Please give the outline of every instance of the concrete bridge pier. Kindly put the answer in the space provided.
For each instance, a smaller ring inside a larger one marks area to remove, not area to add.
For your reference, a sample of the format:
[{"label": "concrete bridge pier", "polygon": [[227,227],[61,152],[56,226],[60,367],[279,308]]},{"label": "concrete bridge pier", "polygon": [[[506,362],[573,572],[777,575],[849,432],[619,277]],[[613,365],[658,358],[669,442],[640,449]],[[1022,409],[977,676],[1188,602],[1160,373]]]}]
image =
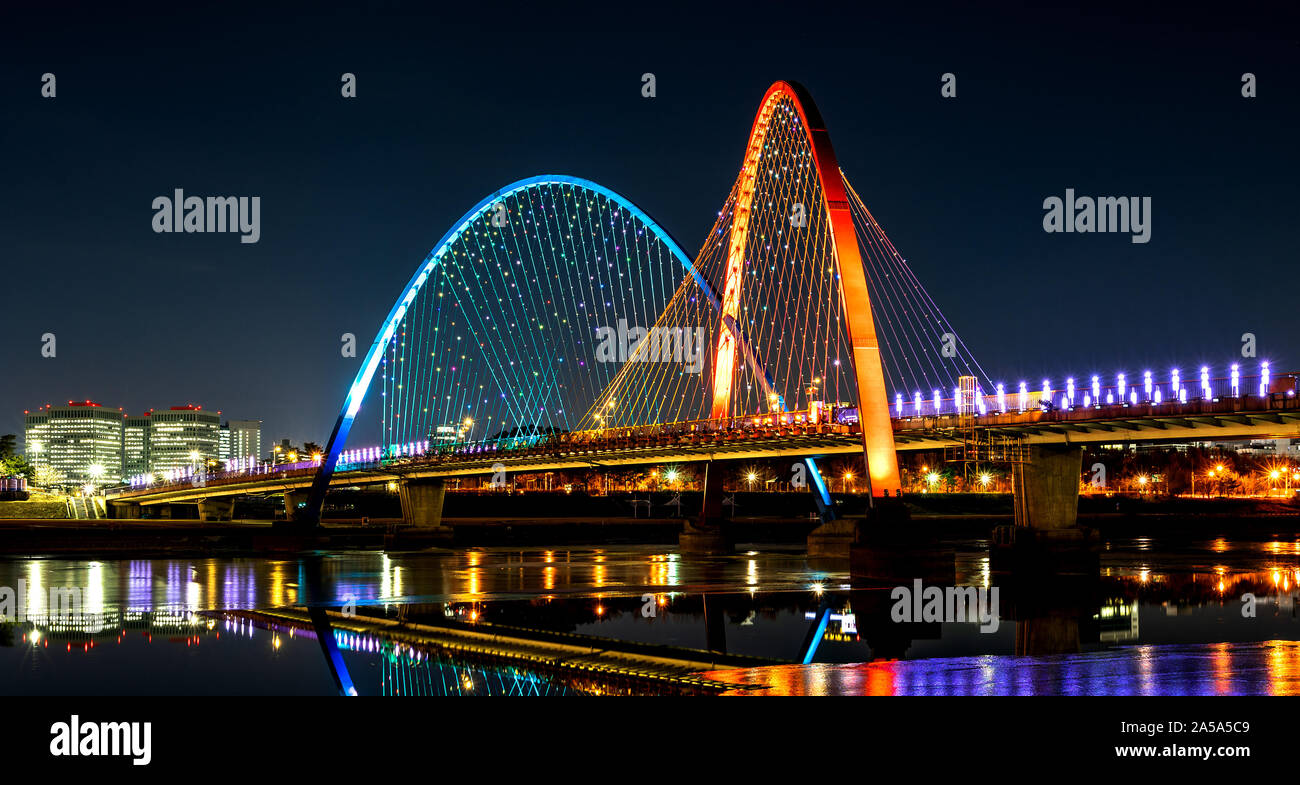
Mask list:
[{"label": "concrete bridge pier", "polygon": [[849,549],[850,573],[855,587],[909,585],[917,578],[925,583],[940,586],[953,586],[956,574],[955,549],[922,523],[913,522],[901,497],[882,497],[875,498],[867,515],[855,519],[855,540]]},{"label": "concrete bridge pier", "polygon": [[999,526],[994,532],[991,556],[992,567],[996,572],[1093,573],[1097,564],[1098,538],[1094,529],[1078,526],[1078,504],[1082,465],[1082,447],[1069,445],[1031,445],[1027,462],[1013,464],[1014,526]]},{"label": "concrete bridge pier", "polygon": [[292,521],[296,520],[300,514],[299,505],[307,502],[309,493],[307,489],[298,489],[284,491],[284,505],[287,520]]},{"label": "concrete bridge pier", "polygon": [[1077,528],[1078,497],[1081,471],[1082,447],[1065,445],[1034,445],[1029,448],[1029,462],[1014,464],[1012,474],[1014,498],[1015,525],[1045,531],[1062,531]]},{"label": "concrete bridge pier", "polygon": [[856,537],[856,521],[850,518],[826,520],[807,535],[807,553],[810,558],[848,558]]},{"label": "concrete bridge pier", "polygon": [[141,516],[141,506],[139,503],[131,502],[110,501],[108,504],[108,517],[111,519],[139,519]]},{"label": "concrete bridge pier", "polygon": [[723,514],[723,490],[724,464],[719,461],[709,461],[703,465],[704,474],[702,507],[698,519],[693,522],[688,521],[679,537],[679,550],[684,553],[703,554],[726,554],[732,552],[732,545],[727,539],[722,528]]},{"label": "concrete bridge pier", "polygon": [[233,517],[234,497],[218,497],[201,500],[198,505],[199,520],[204,521],[230,521]]},{"label": "concrete bridge pier", "polygon": [[406,479],[400,481],[398,489],[403,525],[407,527],[438,530],[449,529],[441,524],[445,495],[445,481],[439,478],[422,480]]}]

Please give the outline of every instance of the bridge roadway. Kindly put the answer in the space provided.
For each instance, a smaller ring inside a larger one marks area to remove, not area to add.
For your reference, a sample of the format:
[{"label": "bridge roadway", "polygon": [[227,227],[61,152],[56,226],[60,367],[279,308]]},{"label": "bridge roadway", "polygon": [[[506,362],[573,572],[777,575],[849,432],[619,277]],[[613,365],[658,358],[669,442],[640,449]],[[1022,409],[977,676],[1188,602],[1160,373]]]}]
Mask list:
[{"label": "bridge roadway", "polygon": [[[430,479],[492,475],[500,466],[511,474],[721,460],[819,457],[862,453],[861,439],[856,424],[783,422],[781,414],[729,419],[723,428],[707,421],[666,426],[647,426],[572,433],[533,446],[495,450],[485,446],[448,449],[425,456],[384,461],[335,472],[330,487],[346,487],[415,479]],[[976,416],[967,420],[976,432],[1013,439],[1025,445],[1147,443],[1300,437],[1300,400],[1277,394],[1176,403],[1120,405],[1047,411],[1038,410]],[[106,493],[110,501],[143,505],[187,503],[238,495],[271,495],[309,488],[316,471],[315,466],[265,474],[213,475],[199,484],[188,481]],[[894,436],[898,451],[935,451],[962,445],[959,417],[952,415],[894,418]]]}]

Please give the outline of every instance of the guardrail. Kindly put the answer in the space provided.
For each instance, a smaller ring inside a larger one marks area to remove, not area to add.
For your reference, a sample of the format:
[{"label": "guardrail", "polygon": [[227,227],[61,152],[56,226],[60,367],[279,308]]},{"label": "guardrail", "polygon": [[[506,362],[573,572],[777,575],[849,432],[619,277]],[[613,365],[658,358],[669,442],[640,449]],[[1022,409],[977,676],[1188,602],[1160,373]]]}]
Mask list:
[{"label": "guardrail", "polygon": [[[846,435],[859,433],[855,408],[826,408],[819,410],[783,412],[676,423],[551,433],[540,436],[513,436],[470,443],[432,443],[426,452],[407,456],[338,463],[335,471],[393,471],[401,474],[409,469],[496,458],[561,457],[617,451],[726,444],[740,440],[778,439],[805,436]],[[1152,418],[1168,418],[1279,412],[1300,412],[1300,399],[1286,392],[1266,395],[1205,399],[1152,401],[1004,412],[970,416],[952,414],[891,418],[894,432],[955,430],[959,428],[991,428],[1043,424]],[[240,471],[202,474],[179,480],[123,490],[121,497],[168,491],[186,487],[217,487],[265,480],[310,478],[318,471],[319,462],[307,461]]]}]

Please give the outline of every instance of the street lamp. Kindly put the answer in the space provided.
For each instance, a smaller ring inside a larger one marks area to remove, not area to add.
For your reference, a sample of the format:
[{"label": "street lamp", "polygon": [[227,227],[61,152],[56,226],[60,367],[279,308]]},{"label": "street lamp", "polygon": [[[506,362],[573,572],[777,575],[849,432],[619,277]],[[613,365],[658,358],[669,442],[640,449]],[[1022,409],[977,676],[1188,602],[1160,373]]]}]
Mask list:
[{"label": "street lamp", "polygon": [[84,495],[88,496],[94,493],[95,487],[95,483],[99,481],[105,474],[105,467],[101,464],[92,464],[87,469],[87,473],[93,480],[84,486],[83,491]]}]

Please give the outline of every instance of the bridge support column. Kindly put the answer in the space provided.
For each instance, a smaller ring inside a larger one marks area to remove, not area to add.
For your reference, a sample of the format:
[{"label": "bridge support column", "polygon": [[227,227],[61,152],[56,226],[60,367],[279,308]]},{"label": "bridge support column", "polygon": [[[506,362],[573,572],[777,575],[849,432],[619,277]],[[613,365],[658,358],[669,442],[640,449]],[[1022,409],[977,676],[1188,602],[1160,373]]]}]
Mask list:
[{"label": "bridge support column", "polygon": [[294,521],[299,517],[299,505],[307,503],[308,493],[306,489],[300,490],[286,490],[284,493],[284,502],[286,517],[287,520]]},{"label": "bridge support column", "polygon": [[401,508],[403,525],[409,527],[436,529],[445,529],[442,525],[442,516],[445,494],[445,482],[442,478],[428,480],[402,480],[399,484],[399,497]]},{"label": "bridge support column", "polygon": [[1063,530],[1076,528],[1082,453],[1082,447],[1047,445],[1034,445],[1029,448],[1029,462],[1013,465],[1012,478],[1013,482],[1015,525],[1040,530]]},{"label": "bridge support column", "polygon": [[807,535],[807,553],[810,558],[848,558],[856,536],[855,521],[848,519],[835,519],[824,522]]},{"label": "bridge support column", "polygon": [[108,517],[111,519],[139,519],[141,516],[141,504],[133,502],[126,502],[110,501],[108,504]]},{"label": "bridge support column", "polygon": [[1014,526],[999,526],[994,532],[991,557],[994,571],[1060,573],[1091,572],[1096,566],[1098,543],[1095,530],[1078,526],[1078,503],[1081,472],[1082,447],[1068,445],[1032,445],[1029,449],[1028,462],[1013,465]]},{"label": "bridge support column", "polygon": [[912,522],[908,510],[900,497],[887,498],[874,499],[873,505],[865,516],[855,519],[855,540],[850,549],[850,572],[856,586],[908,585],[917,578],[928,584],[944,586],[954,584],[956,573],[955,549],[942,541],[939,535],[922,524]]},{"label": "bridge support column", "polygon": [[704,466],[702,506],[698,520],[693,523],[688,522],[679,537],[679,550],[686,553],[707,554],[731,553],[731,544],[727,541],[722,528],[723,498],[722,484],[724,473],[723,463],[716,461],[708,461]]},{"label": "bridge support column", "polygon": [[201,521],[232,521],[234,502],[233,497],[220,497],[201,500],[198,504],[199,517]]}]

